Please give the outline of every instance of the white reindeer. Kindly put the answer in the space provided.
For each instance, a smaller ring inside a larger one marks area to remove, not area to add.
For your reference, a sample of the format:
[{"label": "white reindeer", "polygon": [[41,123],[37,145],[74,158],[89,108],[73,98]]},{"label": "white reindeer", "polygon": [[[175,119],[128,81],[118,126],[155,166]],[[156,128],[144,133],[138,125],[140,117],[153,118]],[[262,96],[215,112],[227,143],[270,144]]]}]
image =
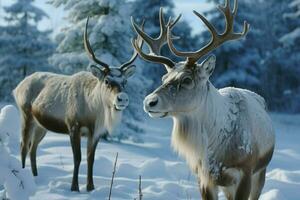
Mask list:
[{"label": "white reindeer", "polygon": [[[116,123],[120,122],[122,112],[128,105],[129,101],[128,96],[124,91],[127,79],[134,73],[136,66],[132,65],[138,54],[135,52],[130,60],[119,67],[112,67],[101,61],[96,58],[87,37],[88,18],[87,20],[84,35],[84,46],[90,58],[103,68],[91,64],[91,72],[80,72],[70,76],[56,74],[52,73],[40,72],[35,73],[26,78],[18,85],[14,91],[15,100],[21,112],[22,125],[21,157],[23,169],[25,166],[25,162],[28,149],[30,153],[31,165],[33,174],[37,177],[36,156],[37,146],[46,134],[46,130],[62,133],[69,134],[73,153],[74,165],[73,177],[71,191],[79,191],[78,182],[78,172],[81,159],[81,147],[80,143],[82,134],[86,135],[88,139],[87,144],[87,190],[90,191],[94,189],[93,178],[93,166],[95,153],[97,144],[101,135],[111,132]],[[139,42],[142,39],[138,38]]]},{"label": "white reindeer", "polygon": [[[218,34],[216,30],[205,17],[195,11],[194,12],[207,26],[212,36],[211,42],[196,52],[179,52],[173,45],[169,26],[167,33],[167,41],[170,49],[175,55],[188,58],[183,62],[175,63],[171,60],[158,54],[153,54],[152,44],[148,45],[151,51],[150,55],[143,53],[137,42],[133,40],[133,45],[141,57],[149,61],[164,64],[168,72],[162,79],[162,85],[144,99],[144,110],[152,117],[172,117],[174,122],[172,134],[172,146],[179,154],[185,158],[190,167],[197,175],[202,198],[206,200],[218,200],[218,189],[222,188],[228,200],[245,200],[249,198],[253,200],[258,199],[264,185],[266,168],[272,157],[275,140],[270,118],[267,113],[264,99],[257,94],[247,90],[235,88],[225,88],[218,90],[210,83],[209,78],[215,68],[216,56],[210,56],[199,65],[197,61],[211,51],[227,41],[239,39],[245,36],[250,26],[245,21],[243,33],[233,33],[233,22],[237,12],[237,1],[235,1],[233,12],[230,7],[230,2],[226,0],[225,6],[218,6],[226,18],[226,28],[222,34]],[[148,43],[157,43],[157,41],[146,34],[132,21],[136,31]]]}]

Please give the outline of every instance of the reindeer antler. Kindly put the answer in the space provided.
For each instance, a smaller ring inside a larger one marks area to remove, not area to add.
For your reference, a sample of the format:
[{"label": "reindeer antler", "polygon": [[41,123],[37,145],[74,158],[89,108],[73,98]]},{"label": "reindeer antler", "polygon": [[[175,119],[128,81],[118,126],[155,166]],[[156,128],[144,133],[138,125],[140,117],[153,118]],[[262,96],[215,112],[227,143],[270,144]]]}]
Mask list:
[{"label": "reindeer antler", "polygon": [[109,72],[110,69],[108,64],[105,63],[96,58],[96,57],[88,39],[87,29],[88,27],[89,17],[87,17],[87,18],[84,34],[84,46],[87,53],[90,58],[96,63],[104,67],[104,70],[107,72],[105,73]]},{"label": "reindeer antler", "polygon": [[156,55],[160,55],[160,50],[167,42],[167,30],[169,26],[171,30],[181,17],[181,15],[179,15],[173,22],[170,17],[167,24],[166,25],[165,20],[163,14],[163,8],[160,8],[159,14],[160,30],[160,34],[157,38],[153,38],[143,31],[135,22],[133,18],[131,18],[132,24],[134,28],[134,29],[137,33],[139,35],[143,38],[149,47],[150,48],[150,52],[156,54]]},{"label": "reindeer antler", "polygon": [[142,50],[142,49],[138,47],[137,41],[133,39],[132,42],[133,47],[134,47],[140,56],[144,59],[152,62],[164,64],[166,67],[168,71],[169,68],[173,68],[175,65],[175,63],[170,59],[166,57],[152,54],[145,54]]},{"label": "reindeer antler", "polygon": [[157,38],[153,38],[143,31],[135,22],[133,18],[131,18],[131,21],[135,31],[136,31],[139,36],[141,36],[148,46],[150,50],[150,54],[146,54],[142,52],[142,49],[138,47],[137,42],[133,39],[132,44],[140,56],[144,59],[152,62],[161,63],[165,65],[167,69],[172,68],[175,66],[174,62],[168,58],[165,57],[160,55],[160,51],[163,45],[164,46],[167,42],[167,30],[169,29],[171,30],[179,20],[182,16],[180,14],[174,21],[169,18],[168,22],[166,25],[163,14],[163,10],[164,9],[160,8],[159,16],[160,26],[160,34]]},{"label": "reindeer antler", "polygon": [[187,61],[188,65],[192,65],[197,62],[200,58],[210,52],[224,43],[224,42],[232,40],[237,40],[245,36],[247,33],[249,29],[249,25],[245,20],[244,24],[244,28],[243,32],[239,33],[235,33],[233,29],[234,19],[237,13],[237,0],[234,0],[234,6],[233,11],[231,11],[230,4],[229,0],[225,0],[225,6],[218,5],[218,9],[224,14],[226,22],[226,26],[225,30],[222,34],[218,34],[218,33],[212,24],[203,16],[197,12],[193,11],[196,16],[200,18],[207,27],[212,36],[210,42],[199,50],[195,52],[181,52],[176,49],[173,44],[171,36],[171,30],[172,29],[168,28],[167,41],[168,39],[168,45],[173,54],[177,56],[183,57],[187,57]]},{"label": "reindeer antler", "polygon": [[[129,66],[134,62],[138,55],[138,53],[136,49],[134,47],[134,52],[130,60],[124,63],[120,66],[120,69],[124,70],[125,68]],[[143,39],[139,34],[135,40],[137,42],[137,46],[140,50],[142,48],[143,44]],[[141,26],[142,30],[143,30],[145,22],[145,20],[143,20]]]}]

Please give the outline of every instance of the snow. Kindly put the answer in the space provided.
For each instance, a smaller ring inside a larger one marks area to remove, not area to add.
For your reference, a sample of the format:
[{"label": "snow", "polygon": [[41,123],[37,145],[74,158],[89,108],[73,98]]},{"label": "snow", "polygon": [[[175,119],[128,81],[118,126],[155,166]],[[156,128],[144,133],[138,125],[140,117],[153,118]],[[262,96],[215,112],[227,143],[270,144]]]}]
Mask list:
[{"label": "snow", "polygon": [[9,153],[18,152],[17,149],[19,149],[19,138],[18,134],[20,131],[20,122],[18,112],[14,106],[8,105],[1,109],[0,118],[0,155],[1,159],[0,166],[0,195],[1,199],[8,198],[14,200],[26,200],[30,195],[34,194],[36,187],[31,172],[27,169],[22,169],[20,161]]},{"label": "snow", "polygon": [[22,13],[26,12],[30,13],[34,13],[33,16],[29,16],[34,19],[36,23],[38,21],[39,21],[44,17],[48,17],[48,15],[41,9],[31,4],[33,2],[30,0],[23,0],[15,3],[8,7],[4,7],[4,10],[9,13]]},{"label": "snow", "polygon": [[284,18],[288,18],[297,20],[299,18],[300,14],[300,1],[298,0],[293,0],[289,5],[289,6],[291,9],[295,8],[296,10],[296,12],[292,13],[284,13],[283,16]]},{"label": "snow", "polygon": [[[284,35],[285,36],[281,37],[279,41],[287,46],[291,46],[294,45],[295,41],[300,38],[300,28],[296,28],[296,29],[289,33]],[[300,14],[300,11],[299,12]]]},{"label": "snow", "polygon": [[[86,139],[82,138],[82,160],[79,175],[80,193],[70,191],[73,168],[73,160],[71,148],[69,142],[69,137],[60,134],[48,133],[39,146],[37,154],[37,162],[39,175],[34,180],[37,186],[36,193],[30,198],[31,200],[48,199],[56,200],[73,199],[107,199],[109,194],[110,182],[115,158],[117,151],[119,154],[117,168],[112,191],[112,199],[120,200],[133,199],[138,197],[138,176],[142,175],[142,185],[143,199],[147,200],[184,199],[200,199],[197,182],[194,176],[190,171],[184,160],[180,159],[171,149],[170,144],[170,138],[172,123],[171,119],[153,119],[147,118],[146,123],[140,124],[147,132],[142,135],[144,143],[134,143],[130,141],[124,141],[121,143],[109,143],[100,141],[95,157],[94,174],[95,190],[89,193],[85,191],[87,165],[86,160]],[[266,183],[260,200],[298,200],[300,195],[300,148],[299,144],[300,138],[300,115],[295,115],[279,114],[273,113],[272,118],[276,132],[276,146],[274,156],[268,169]],[[11,130],[19,129],[19,118],[13,106],[7,106],[2,109],[6,115],[0,115],[0,121],[5,120]],[[19,152],[13,152],[14,156],[19,158]],[[30,169],[29,159],[27,161],[26,169]],[[221,200],[225,199],[224,195],[220,193],[219,196]]]}]

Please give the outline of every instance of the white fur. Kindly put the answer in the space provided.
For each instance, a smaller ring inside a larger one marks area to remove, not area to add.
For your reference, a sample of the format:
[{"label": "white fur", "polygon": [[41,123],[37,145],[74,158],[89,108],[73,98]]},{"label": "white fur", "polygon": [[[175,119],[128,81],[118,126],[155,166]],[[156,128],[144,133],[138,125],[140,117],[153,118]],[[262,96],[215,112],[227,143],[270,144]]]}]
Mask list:
[{"label": "white fur", "polygon": [[[199,108],[184,115],[173,116],[174,124],[172,134],[172,145],[175,150],[186,159],[191,169],[199,175],[202,183],[206,185],[211,177],[218,176],[221,170],[227,171],[226,168],[221,169],[218,167],[223,165],[219,158],[225,157],[223,149],[231,145],[229,140],[233,134],[240,134],[243,139],[238,148],[246,154],[251,154],[254,147],[258,148],[258,156],[261,156],[273,147],[275,142],[274,133],[269,116],[266,112],[264,100],[258,95],[247,90],[232,88],[226,88],[219,90],[215,89],[210,83],[210,88],[208,92],[206,100],[199,103]],[[237,127],[237,131],[233,131],[237,123],[241,127]],[[236,172],[232,172],[232,176],[236,177]],[[227,173],[230,173],[231,168]]]}]

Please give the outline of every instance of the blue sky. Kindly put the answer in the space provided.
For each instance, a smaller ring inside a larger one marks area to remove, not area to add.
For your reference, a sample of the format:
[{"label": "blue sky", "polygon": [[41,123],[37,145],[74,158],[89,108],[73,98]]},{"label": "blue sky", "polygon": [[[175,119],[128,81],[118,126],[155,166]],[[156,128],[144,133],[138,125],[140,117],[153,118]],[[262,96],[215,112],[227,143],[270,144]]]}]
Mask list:
[{"label": "blue sky", "polygon": [[[197,32],[203,29],[203,24],[193,15],[192,10],[196,10],[200,12],[202,12],[210,8],[211,8],[212,5],[205,2],[207,1],[204,0],[174,0],[175,6],[176,6],[175,11],[177,14],[182,13],[183,15],[183,19],[187,20],[190,23],[191,27],[194,27],[194,32]],[[40,23],[39,28],[43,30],[48,29],[54,29],[54,33],[58,32],[64,25],[66,23],[67,23],[64,19],[64,15],[65,17],[66,13],[63,9],[59,8],[55,8],[51,5],[47,4],[45,0],[35,0],[34,4],[43,9],[44,9],[49,16],[49,18],[44,20]],[[12,0],[0,0],[0,6],[6,6],[13,2]],[[2,14],[0,10],[0,23],[1,21],[1,17],[3,17],[3,12]]]},{"label": "blue sky", "polygon": [[202,22],[199,19],[199,18],[194,15],[192,11],[195,10],[201,13],[208,10],[214,6],[214,5],[208,3],[204,0],[174,0],[176,8],[175,7],[175,11],[177,14],[182,13],[183,15],[183,19],[188,21],[192,28],[193,28],[194,32],[198,32],[201,30],[203,30],[204,26]]}]

